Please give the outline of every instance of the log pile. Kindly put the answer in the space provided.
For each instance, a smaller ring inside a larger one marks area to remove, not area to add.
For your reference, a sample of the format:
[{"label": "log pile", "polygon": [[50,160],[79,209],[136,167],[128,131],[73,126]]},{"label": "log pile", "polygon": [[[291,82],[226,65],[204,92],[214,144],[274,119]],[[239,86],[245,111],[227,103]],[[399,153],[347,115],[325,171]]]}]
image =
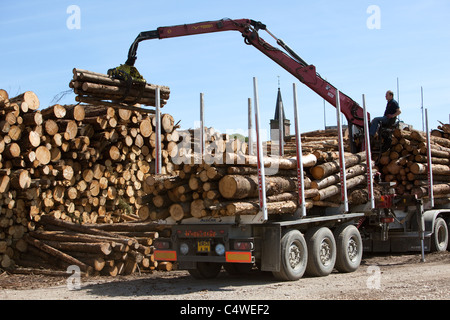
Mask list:
[{"label": "log pile", "polygon": [[431,130],[431,135],[434,136],[443,138],[450,139],[450,124],[445,124],[439,121],[437,121],[441,124],[435,129]]},{"label": "log pile", "polygon": [[[308,154],[308,153],[338,151],[338,144],[337,129],[328,129],[326,130],[319,130],[307,132],[301,134],[302,148],[303,153]],[[284,142],[285,140],[284,149],[284,155],[289,156],[296,156],[296,141],[295,136],[286,136]],[[268,141],[267,144],[267,150],[268,154],[278,154],[279,147],[277,141],[274,145],[272,141]],[[347,138],[349,137],[344,137],[344,145],[347,145]]]},{"label": "log pile", "polygon": [[[139,210],[139,216],[143,221],[148,219],[153,221],[169,218],[176,221],[192,217],[196,218],[247,215],[256,215],[259,211],[257,165],[256,157],[230,150],[219,157],[215,157],[215,162],[202,161],[191,157],[191,161],[180,164],[180,170],[177,176],[168,176],[158,179],[151,177],[146,180],[148,190],[154,191],[146,197],[150,203]],[[321,148],[320,143],[316,142],[317,149],[315,153],[310,153],[306,151],[303,157],[306,205],[307,209],[326,206],[339,206],[340,185],[338,153],[334,151],[321,151],[327,148]],[[293,214],[298,208],[297,162],[295,158],[289,157],[264,157],[264,165],[266,169],[266,190],[269,216],[283,213]],[[365,152],[356,155],[346,154],[347,176],[347,188],[354,190],[366,183],[366,175]],[[208,155],[203,159],[211,160]]]},{"label": "log pile", "polygon": [[[420,197],[426,197],[428,194],[427,160],[426,134],[416,130],[403,130],[395,129],[391,149],[381,155],[379,163],[385,181],[396,182],[396,193],[400,195],[407,194],[416,194]],[[431,142],[431,156],[433,175],[433,192],[436,197],[440,197],[447,200],[450,196],[450,139],[445,138],[450,126],[442,124],[442,130],[433,130],[434,134],[430,136]],[[435,132],[441,132],[439,135]]]},{"label": "log pile", "polygon": [[92,104],[110,105],[115,106],[120,105],[124,107],[131,105],[132,106],[139,104],[150,106],[156,106],[155,100],[156,88],[160,87],[160,107],[166,105],[170,95],[170,89],[166,86],[159,86],[147,83],[142,88],[138,86],[129,87],[126,81],[115,79],[103,74],[81,69],[73,68],[73,78],[69,84],[76,95],[76,101]]},{"label": "log pile", "polygon": [[[154,220],[165,219],[169,217],[176,221],[191,217],[199,218],[206,217],[217,217],[246,214],[253,215],[258,213],[256,182],[256,166],[248,156],[243,156],[245,160],[245,165],[233,164],[228,160],[225,164],[185,163],[181,165],[179,174],[175,176],[169,176],[159,179],[147,179],[146,182],[155,190],[149,197],[149,204],[139,209],[139,215],[142,220]],[[278,174],[266,178],[266,188],[271,208],[269,212],[274,214],[279,213],[283,210],[289,210],[290,214],[295,211],[296,170],[294,169],[295,161],[286,160],[279,165],[285,169],[279,170]],[[291,166],[286,168],[287,163]]]},{"label": "log pile", "polygon": [[[43,216],[51,216],[58,219],[81,224],[92,223],[111,223],[138,220],[137,210],[141,207],[146,191],[142,186],[144,180],[154,172],[155,142],[155,115],[147,113],[114,107],[98,105],[55,105],[39,110],[39,100],[33,92],[29,91],[15,97],[10,98],[5,90],[0,90],[0,232],[0,265],[6,269],[14,264],[14,258],[25,251],[24,238],[25,233],[35,231]],[[178,137],[173,117],[164,113],[161,117],[162,135],[161,139],[163,164],[162,168],[164,173],[173,173],[176,167],[171,160],[171,154],[176,152]]]},{"label": "log pile", "polygon": [[[211,127],[203,127],[204,141],[204,154],[205,162],[210,163],[216,163],[222,161],[224,153],[233,153],[239,156],[241,156],[248,153],[248,144],[242,139],[222,133]],[[178,149],[179,163],[185,162],[189,162],[194,153],[199,154],[201,153],[201,137],[200,128],[184,130],[178,130],[179,139]]]},{"label": "log pile", "polygon": [[[314,199],[317,203],[321,203],[326,206],[335,206],[339,205],[341,192],[339,156],[332,152],[327,155],[322,153],[324,162],[312,168],[310,172],[313,178],[312,187],[318,190],[318,194]],[[361,189],[367,189],[367,175],[366,152],[362,152],[355,154],[345,153],[346,182],[349,204],[352,205],[362,204],[368,201],[367,193],[361,193]],[[371,160],[373,173],[376,173],[375,163]],[[375,197],[380,196],[376,193]]]},{"label": "log pile", "polygon": [[48,270],[67,270],[67,267],[73,265],[78,266],[84,275],[106,275],[111,276],[128,275],[138,271],[142,272],[154,270],[158,267],[158,263],[154,261],[152,241],[159,236],[158,229],[154,224],[131,223],[105,224],[79,224],[62,220],[46,215],[40,222],[41,228],[26,234],[23,238],[27,247],[26,253],[19,254],[15,262],[23,267],[30,268],[32,272],[36,273],[43,267]]}]

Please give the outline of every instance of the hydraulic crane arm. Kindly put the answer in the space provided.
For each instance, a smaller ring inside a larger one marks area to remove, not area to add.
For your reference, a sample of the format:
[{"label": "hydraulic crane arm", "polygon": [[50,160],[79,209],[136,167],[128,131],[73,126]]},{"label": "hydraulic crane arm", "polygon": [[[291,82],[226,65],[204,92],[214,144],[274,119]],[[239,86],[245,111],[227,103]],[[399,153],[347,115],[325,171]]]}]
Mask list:
[{"label": "hydraulic crane arm", "polygon": [[[281,66],[299,80],[331,104],[336,107],[336,95],[337,89],[317,73],[314,65],[309,65],[281,40],[277,38],[267,30],[266,26],[260,22],[248,19],[230,20],[232,19],[224,19],[216,21],[210,21],[191,24],[187,24],[165,27],[160,27],[156,30],[151,31],[141,32],[130,47],[126,64],[130,66],[134,66],[138,44],[142,41],[152,39],[161,39],[192,35],[226,31],[239,31],[244,38],[246,44],[252,45]],[[346,117],[350,128],[352,124],[363,129],[363,110],[356,102],[346,95],[340,92],[340,105],[341,111]],[[274,47],[262,39],[259,35],[258,30],[264,30],[276,40],[277,44],[286,51],[283,51]]]}]

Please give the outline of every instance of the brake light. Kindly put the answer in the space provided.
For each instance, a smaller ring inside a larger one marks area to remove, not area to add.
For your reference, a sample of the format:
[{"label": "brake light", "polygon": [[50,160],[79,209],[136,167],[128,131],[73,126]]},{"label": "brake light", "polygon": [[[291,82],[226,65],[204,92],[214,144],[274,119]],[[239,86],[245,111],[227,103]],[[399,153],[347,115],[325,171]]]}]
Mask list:
[{"label": "brake light", "polygon": [[165,250],[170,248],[170,244],[169,241],[165,241],[157,240],[159,241],[155,241],[154,245],[155,249],[161,250]]},{"label": "brake light", "polygon": [[249,241],[235,241],[234,244],[234,250],[244,250],[246,251],[253,250],[253,243]]}]

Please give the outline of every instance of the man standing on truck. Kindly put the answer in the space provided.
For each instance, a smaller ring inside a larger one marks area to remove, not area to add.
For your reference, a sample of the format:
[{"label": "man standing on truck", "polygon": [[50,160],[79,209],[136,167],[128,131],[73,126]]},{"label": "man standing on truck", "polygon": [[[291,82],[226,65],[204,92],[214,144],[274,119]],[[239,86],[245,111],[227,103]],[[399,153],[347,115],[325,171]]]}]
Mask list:
[{"label": "man standing on truck", "polygon": [[397,101],[393,99],[394,95],[393,91],[389,90],[386,93],[387,105],[385,111],[384,116],[380,117],[376,117],[371,121],[369,130],[370,138],[374,137],[380,125],[390,125],[394,124],[397,116],[401,114],[401,109],[400,111],[399,105]]}]

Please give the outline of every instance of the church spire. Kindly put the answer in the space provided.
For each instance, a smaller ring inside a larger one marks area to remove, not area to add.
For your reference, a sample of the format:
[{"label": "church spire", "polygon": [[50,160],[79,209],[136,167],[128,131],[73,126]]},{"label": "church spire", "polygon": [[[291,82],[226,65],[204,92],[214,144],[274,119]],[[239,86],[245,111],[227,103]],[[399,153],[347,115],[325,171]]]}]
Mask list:
[{"label": "church spire", "polygon": [[276,137],[272,137],[273,130],[279,128],[280,121],[279,120],[280,114],[279,116],[279,111],[280,105],[282,108],[282,114],[283,132],[285,137],[290,135],[290,120],[286,119],[284,107],[281,94],[280,82],[280,78],[278,75],[278,90],[274,117],[270,122],[271,134],[271,138],[273,141]]}]

